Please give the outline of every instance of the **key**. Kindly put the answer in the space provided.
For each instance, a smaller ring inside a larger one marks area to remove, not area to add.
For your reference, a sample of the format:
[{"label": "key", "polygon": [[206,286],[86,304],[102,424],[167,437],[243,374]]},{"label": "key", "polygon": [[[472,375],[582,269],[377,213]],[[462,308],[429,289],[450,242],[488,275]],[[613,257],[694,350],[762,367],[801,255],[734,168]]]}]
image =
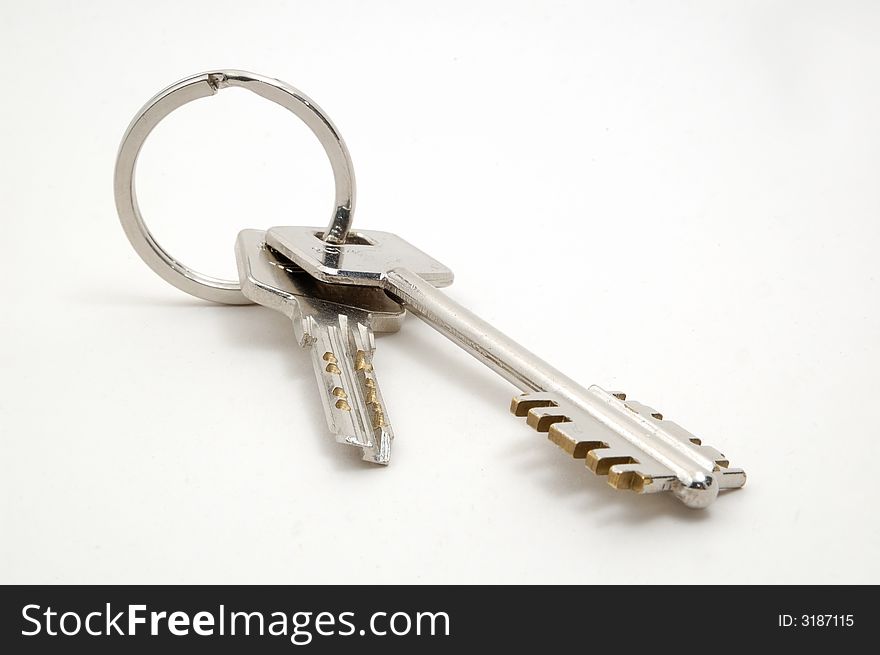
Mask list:
[{"label": "key", "polygon": [[235,249],[242,290],[248,299],[281,312],[292,319],[296,337],[302,346],[309,350],[329,429],[339,442],[362,448],[364,461],[387,465],[390,460],[393,433],[373,366],[374,332],[393,332],[399,329],[406,311],[378,288],[330,285],[318,281],[272,252],[265,244],[264,231],[244,230],[238,236]]},{"label": "key", "polygon": [[322,282],[384,289],[412,312],[523,392],[512,400],[511,411],[518,416],[525,416],[529,424],[575,458],[582,458],[594,473],[605,476],[613,487],[643,493],[670,491],[689,508],[705,508],[717,498],[720,489],[742,488],[747,477],[742,469],[730,468],[726,457],[648,406],[627,399],[624,393],[608,393],[596,385],[586,389],[438,290],[452,282],[451,272],[438,262],[391,232],[365,231],[352,235],[343,245],[323,242],[319,228],[277,227],[268,231],[265,239],[272,248]]}]

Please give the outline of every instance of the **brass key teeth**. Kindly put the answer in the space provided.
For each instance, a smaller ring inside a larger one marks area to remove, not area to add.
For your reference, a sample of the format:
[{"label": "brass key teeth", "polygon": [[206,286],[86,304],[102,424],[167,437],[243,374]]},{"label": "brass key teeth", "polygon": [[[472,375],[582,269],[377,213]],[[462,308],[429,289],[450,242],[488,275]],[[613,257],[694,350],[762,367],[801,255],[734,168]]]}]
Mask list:
[{"label": "brass key teeth", "polygon": [[560,429],[560,423],[556,423],[550,426],[548,433],[548,439],[561,448],[575,459],[582,459],[586,458],[589,452],[595,449],[608,448],[608,444],[601,441],[593,440],[581,440],[573,439],[564,431]]},{"label": "brass key teeth", "polygon": [[544,407],[557,406],[554,400],[539,398],[530,398],[528,394],[517,396],[512,399],[510,411],[517,417],[527,416],[530,410],[537,407]]},{"label": "brass key teeth", "polygon": [[640,471],[637,465],[619,465],[612,468],[608,474],[608,484],[615,488],[623,490],[631,490],[637,493],[644,493],[646,486],[653,483],[653,479]]},{"label": "brass key teeth", "polygon": [[[573,406],[557,401],[552,394],[538,392],[523,394],[512,399],[511,412],[516,416],[525,417],[528,425],[537,431],[547,433],[549,440],[576,459],[584,459],[586,465],[594,474],[607,476],[607,481],[612,487],[642,493],[672,490],[687,504],[694,507],[704,507],[703,501],[695,498],[697,492],[685,491],[704,486],[712,487],[710,494],[717,494],[717,488],[735,488],[744,485],[745,475],[740,469],[729,469],[729,462],[725,456],[676,424],[664,418],[661,412],[644,404],[627,400],[623,392],[608,394],[597,387],[591,387],[590,391],[605,399],[610,406],[608,417],[593,416]],[[670,449],[683,455],[681,459],[697,477],[689,477],[687,469],[663,455]],[[643,432],[634,439],[626,436],[627,430]],[[719,478],[714,484],[711,477]]]}]

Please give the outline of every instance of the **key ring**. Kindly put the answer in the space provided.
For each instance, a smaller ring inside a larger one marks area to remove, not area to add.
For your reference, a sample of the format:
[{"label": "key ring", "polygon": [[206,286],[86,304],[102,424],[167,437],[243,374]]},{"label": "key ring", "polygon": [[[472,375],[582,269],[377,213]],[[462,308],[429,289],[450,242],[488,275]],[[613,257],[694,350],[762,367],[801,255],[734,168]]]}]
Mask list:
[{"label": "key ring", "polygon": [[330,161],[335,181],[335,209],[323,237],[326,242],[335,244],[344,243],[351,226],[355,202],[355,177],[348,149],[332,122],[314,102],[298,90],[282,81],[238,70],[223,70],[197,74],[179,81],[158,93],[137,114],[126,131],[119,149],[115,169],[114,188],[117,210],[126,235],[139,256],[160,276],[175,287],[202,299],[227,304],[248,304],[252,302],[243,295],[238,281],[225,280],[197,272],[170,255],[155,239],[144,222],[137,201],[135,183],[135,168],[140,149],[153,128],[166,116],[179,107],[196,99],[211,96],[226,87],[240,87],[255,93],[284,107],[301,119],[319,139]]}]

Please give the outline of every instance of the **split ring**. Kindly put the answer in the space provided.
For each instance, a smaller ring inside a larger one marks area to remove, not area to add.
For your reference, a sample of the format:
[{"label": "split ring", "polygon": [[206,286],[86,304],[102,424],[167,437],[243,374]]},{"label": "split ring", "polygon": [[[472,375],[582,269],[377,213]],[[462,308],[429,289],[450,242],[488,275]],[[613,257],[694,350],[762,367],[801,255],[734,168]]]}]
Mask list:
[{"label": "split ring", "polygon": [[194,296],[211,301],[229,304],[247,304],[251,302],[242,294],[238,280],[225,280],[197,272],[172,256],[159,244],[148,229],[138,206],[135,184],[135,172],[138,155],[144,142],[155,126],[173,110],[196,99],[211,96],[226,87],[240,87],[255,93],[286,108],[306,123],[322,144],[329,159],[335,179],[335,207],[329,224],[322,237],[329,243],[344,243],[351,226],[355,202],[355,177],[348,149],[332,122],[314,102],[295,88],[275,79],[237,70],[223,70],[199,74],[184,79],[158,93],[137,114],[127,129],[120,146],[116,162],[114,188],[117,210],[126,235],[137,253],[155,272],[172,285]]}]

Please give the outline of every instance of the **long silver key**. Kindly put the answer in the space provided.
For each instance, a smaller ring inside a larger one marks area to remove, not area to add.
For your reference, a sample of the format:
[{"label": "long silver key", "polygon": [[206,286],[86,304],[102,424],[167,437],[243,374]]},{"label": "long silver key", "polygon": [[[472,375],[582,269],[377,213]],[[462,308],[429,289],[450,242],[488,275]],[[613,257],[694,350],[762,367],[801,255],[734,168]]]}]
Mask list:
[{"label": "long silver key", "polygon": [[575,458],[584,458],[590,469],[597,474],[607,474],[611,486],[643,493],[670,491],[689,507],[704,508],[714,501],[720,489],[743,487],[746,477],[742,470],[728,467],[727,458],[651,408],[626,399],[623,393],[609,393],[594,385],[586,389],[436,289],[452,282],[451,273],[438,262],[395,235],[376,231],[361,231],[342,244],[330,244],[322,240],[319,228],[277,227],[267,231],[266,243],[316,278],[327,283],[357,285],[384,289],[411,311],[525,393],[513,399],[511,410],[539,431],[548,432],[550,438]]},{"label": "long silver key", "polygon": [[257,230],[244,230],[239,234],[236,244],[236,256],[243,294],[250,300],[283,313],[292,319],[295,334],[301,345],[309,350],[329,429],[339,442],[362,448],[364,460],[379,464],[389,464],[393,433],[373,366],[374,332],[398,331],[406,312],[379,288],[346,287],[321,283],[272,252],[265,244],[265,232]]}]

